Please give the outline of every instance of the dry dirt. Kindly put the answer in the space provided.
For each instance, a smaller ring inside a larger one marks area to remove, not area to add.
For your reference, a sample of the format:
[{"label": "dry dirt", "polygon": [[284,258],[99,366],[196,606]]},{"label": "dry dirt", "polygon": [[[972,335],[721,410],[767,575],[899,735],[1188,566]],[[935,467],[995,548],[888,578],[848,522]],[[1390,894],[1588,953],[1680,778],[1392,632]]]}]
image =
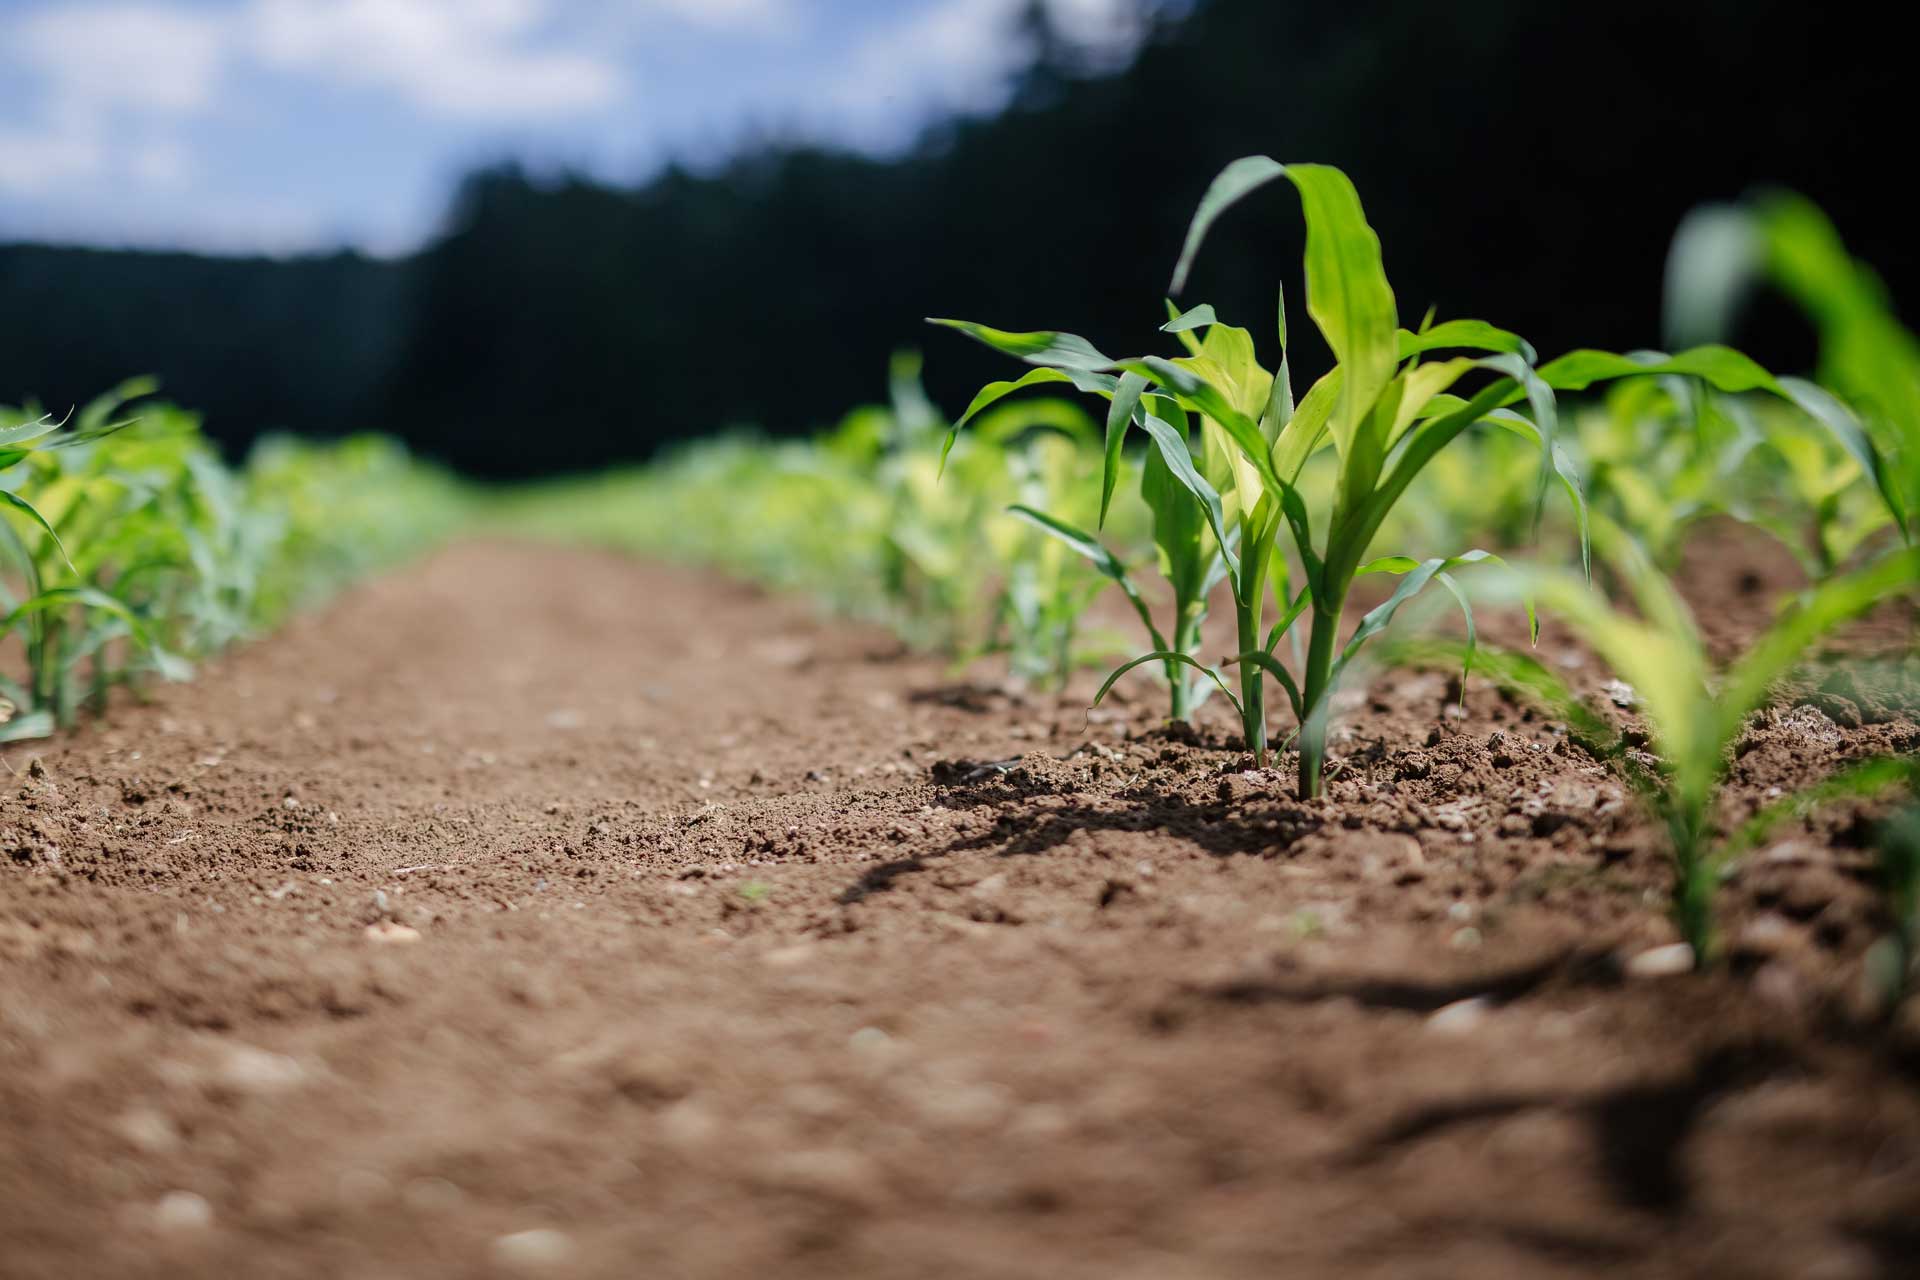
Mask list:
[{"label": "dry dirt", "polygon": [[[1343,701],[1329,800],[1296,803],[1284,772],[1250,772],[1217,706],[1197,734],[1162,730],[1152,685],[1089,717],[1085,696],[1019,695],[757,591],[612,556],[470,543],[367,586],[110,719],[48,744],[5,748],[0,810],[0,1276],[831,1276],[1100,1278],[1692,1276],[1852,1279],[1920,1274],[1920,1011],[1877,1024],[1861,1011],[1861,954],[1886,925],[1871,881],[1873,810],[1850,804],[1784,831],[1734,875],[1724,901],[1730,963],[1710,976],[1626,977],[1622,959],[1667,942],[1660,845],[1620,784],[1563,733],[1476,679],[1460,706],[1445,672],[1381,672]],[[1734,767],[1729,818],[1858,756],[1920,747],[1909,693],[1920,681],[1907,614],[1867,675],[1808,685],[1756,722]],[[1708,631],[1737,637],[1759,586],[1737,574]],[[1549,627],[1541,651],[1594,689],[1606,678]]]}]

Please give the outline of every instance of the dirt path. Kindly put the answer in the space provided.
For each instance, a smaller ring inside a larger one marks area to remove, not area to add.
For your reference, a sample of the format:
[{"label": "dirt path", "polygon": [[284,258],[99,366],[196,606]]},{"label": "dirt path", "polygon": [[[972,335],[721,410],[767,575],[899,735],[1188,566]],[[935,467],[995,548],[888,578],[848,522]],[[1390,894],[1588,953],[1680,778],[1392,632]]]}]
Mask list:
[{"label": "dirt path", "polygon": [[[1707,978],[1623,979],[1615,956],[1666,941],[1653,839],[1599,765],[1479,684],[1455,713],[1444,675],[1398,673],[1349,700],[1333,799],[1308,807],[1224,748],[1224,721],[1195,741],[1155,731],[1152,691],[1089,723],[1083,697],[1021,701],[754,592],[612,557],[471,544],[363,589],[104,724],[38,749],[7,748],[0,788],[0,1160],[0,1275],[1202,1277],[1671,1275],[1860,1278],[1920,1274],[1920,1040],[1848,1032],[1840,1019],[1876,921],[1858,820],[1844,813],[1779,842],[1732,887],[1735,972]],[[1839,757],[1920,744],[1904,714],[1846,726],[1799,706],[1760,726],[1735,776],[1745,796],[1819,775]]]}]

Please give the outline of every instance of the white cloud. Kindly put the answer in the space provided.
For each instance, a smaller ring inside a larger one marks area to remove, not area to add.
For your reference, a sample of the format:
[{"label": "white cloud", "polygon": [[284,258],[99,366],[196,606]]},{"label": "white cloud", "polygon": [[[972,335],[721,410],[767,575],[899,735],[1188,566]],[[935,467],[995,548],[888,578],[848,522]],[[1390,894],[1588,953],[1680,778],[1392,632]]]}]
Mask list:
[{"label": "white cloud", "polygon": [[110,3],[44,8],[24,16],[3,34],[14,47],[13,57],[43,76],[53,114],[88,115],[116,107],[168,114],[189,114],[209,106],[222,61],[223,37],[219,23],[207,17],[158,4]]},{"label": "white cloud", "polygon": [[104,168],[106,158],[103,143],[89,131],[70,127],[56,130],[34,128],[18,129],[0,128],[0,193],[40,194],[62,183],[91,176]]},{"label": "white cloud", "polygon": [[[869,142],[894,143],[908,140],[928,113],[935,110],[974,110],[999,105],[1009,75],[1022,66],[1032,50],[1011,37],[1027,0],[937,0],[878,30],[854,46],[845,65],[837,67],[822,90],[822,100],[851,119],[847,122]],[[1137,5],[1127,0],[1047,0],[1050,15],[1064,36],[1104,60],[1132,53],[1142,35]]]},{"label": "white cloud", "polygon": [[247,12],[250,49],[267,67],[397,93],[429,113],[466,119],[523,120],[563,116],[609,105],[624,92],[619,68],[606,58],[582,51],[539,47],[539,38],[550,16],[549,6],[537,0],[253,0]]},{"label": "white cloud", "polygon": [[629,20],[658,15],[678,20],[688,25],[723,31],[768,34],[790,29],[801,17],[797,0],[642,0],[641,3],[624,5]]}]

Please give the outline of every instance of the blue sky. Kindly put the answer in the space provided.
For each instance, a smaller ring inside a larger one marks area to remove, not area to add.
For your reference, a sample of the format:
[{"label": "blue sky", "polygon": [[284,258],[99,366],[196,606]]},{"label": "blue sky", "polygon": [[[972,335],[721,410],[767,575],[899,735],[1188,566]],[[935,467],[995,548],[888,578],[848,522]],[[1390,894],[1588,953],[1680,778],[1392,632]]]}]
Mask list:
[{"label": "blue sky", "polygon": [[[538,166],[573,166],[615,179],[641,178],[670,156],[705,161],[754,133],[804,134],[880,151],[901,146],[935,113],[992,108],[1023,51],[1006,37],[1022,0],[0,0],[0,239],[283,253],[352,245],[383,253],[406,252],[432,233],[455,179],[476,164],[517,156]],[[1122,57],[1136,36],[1128,0],[1047,0],[1062,28],[1099,51]]]}]

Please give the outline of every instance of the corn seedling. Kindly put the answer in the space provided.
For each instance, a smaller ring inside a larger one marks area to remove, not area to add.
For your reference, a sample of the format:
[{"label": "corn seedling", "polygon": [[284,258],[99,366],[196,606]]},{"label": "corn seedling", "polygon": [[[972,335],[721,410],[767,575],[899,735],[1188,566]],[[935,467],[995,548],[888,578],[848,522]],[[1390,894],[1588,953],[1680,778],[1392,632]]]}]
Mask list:
[{"label": "corn seedling", "polygon": [[[1473,319],[1401,329],[1377,240],[1350,181],[1337,169],[1253,157],[1228,165],[1201,201],[1174,272],[1177,294],[1212,224],[1229,206],[1272,181],[1286,177],[1298,191],[1306,220],[1306,304],[1337,362],[1296,401],[1288,362],[1284,300],[1279,313],[1280,359],[1272,373],[1259,364],[1249,332],[1220,323],[1210,305],[1193,307],[1164,326],[1187,346],[1185,357],[1108,358],[1082,337],[1058,331],[1008,332],[964,321],[934,320],[1037,367],[1023,377],[984,388],[960,424],[1003,396],[1036,384],[1066,382],[1110,400],[1102,489],[1103,506],[1113,492],[1125,434],[1133,425],[1145,430],[1176,482],[1197,503],[1225,561],[1236,614],[1241,693],[1236,702],[1248,748],[1262,765],[1268,752],[1262,681],[1269,675],[1285,690],[1299,727],[1299,794],[1308,799],[1322,792],[1330,696],[1362,645],[1387,626],[1399,607],[1452,568],[1491,558],[1481,551],[1426,558],[1371,555],[1376,534],[1413,481],[1440,452],[1470,428],[1485,423],[1523,434],[1541,449],[1534,504],[1536,515],[1556,477],[1585,521],[1577,474],[1556,442],[1556,390],[1580,391],[1616,378],[1662,374],[1688,375],[1726,391],[1762,390],[1791,399],[1795,393],[1735,351],[1707,346],[1673,356],[1577,351],[1538,368],[1532,348],[1515,334]],[[1343,639],[1342,617],[1355,579],[1369,572],[1398,574],[1399,585]],[[1327,446],[1336,457],[1331,507],[1316,520],[1299,485],[1307,460]],[[1305,615],[1311,631],[1297,676],[1278,659],[1277,642]],[[1295,590],[1279,537],[1290,532],[1301,583]],[[1133,660],[1200,663],[1172,648]],[[1478,374],[1492,379],[1464,397],[1452,389]],[[1265,628],[1266,594],[1273,589],[1278,618]],[[1424,357],[1448,351],[1466,353],[1429,361]],[[1189,425],[1199,422],[1197,457]]]},{"label": "corn seedling", "polygon": [[[1700,963],[1712,957],[1712,896],[1730,859],[1756,843],[1774,823],[1814,801],[1883,787],[1905,775],[1900,763],[1876,762],[1773,805],[1729,838],[1715,835],[1715,809],[1734,745],[1777,681],[1802,660],[1823,636],[1884,600],[1913,591],[1920,578],[1920,551],[1903,550],[1808,590],[1730,666],[1716,671],[1685,604],[1640,548],[1607,521],[1594,525],[1604,555],[1632,598],[1633,612],[1615,607],[1578,576],[1547,570],[1523,572],[1514,581],[1591,647],[1631,687],[1652,731],[1653,756],[1638,754],[1549,669],[1529,656],[1505,652],[1479,655],[1480,670],[1565,721],[1578,740],[1614,763],[1665,828],[1674,874],[1672,917]],[[1451,652],[1449,647],[1428,645],[1426,653]]]},{"label": "corn seedling", "polygon": [[37,737],[73,722],[83,704],[102,706],[111,687],[137,684],[149,674],[184,679],[189,656],[212,652],[337,583],[349,567],[363,568],[449,524],[457,504],[448,481],[419,467],[389,442],[265,448],[243,472],[225,467],[190,413],[149,400],[140,405],[138,420],[122,415],[122,405],[152,392],[151,380],[135,380],[92,402],[66,427],[36,410],[0,410],[0,640],[19,636],[25,679],[0,678],[1,741]]}]

